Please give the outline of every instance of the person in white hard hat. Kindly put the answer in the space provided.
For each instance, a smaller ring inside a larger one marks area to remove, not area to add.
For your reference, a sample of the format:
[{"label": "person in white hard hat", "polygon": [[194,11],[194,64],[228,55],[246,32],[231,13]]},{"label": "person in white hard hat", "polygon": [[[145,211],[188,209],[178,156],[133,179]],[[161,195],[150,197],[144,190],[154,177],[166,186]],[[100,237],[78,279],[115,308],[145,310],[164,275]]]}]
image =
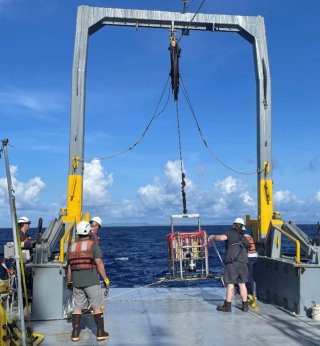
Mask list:
[{"label": "person in white hard hat", "polygon": [[24,216],[23,216],[18,219],[18,227],[20,234],[21,248],[24,249],[30,249],[31,247],[31,239],[28,233],[26,232],[29,230],[31,222],[28,217]]},{"label": "person in white hard hat", "polygon": [[98,235],[98,232],[102,226],[102,221],[100,217],[96,216],[95,216],[90,219],[91,233],[91,238],[95,243],[99,244],[100,239]]},{"label": "person in white hard hat", "polygon": [[222,306],[217,306],[217,311],[227,312],[231,312],[231,305],[234,294],[234,285],[238,284],[240,289],[240,293],[242,300],[242,311],[247,312],[248,310],[247,291],[246,284],[248,281],[248,257],[247,252],[250,248],[250,243],[244,234],[246,230],[243,219],[241,218],[235,218],[232,229],[224,234],[216,235],[212,235],[208,237],[208,242],[216,240],[226,242],[226,251],[224,275],[223,274],[224,281],[227,286],[226,298]]},{"label": "person in white hard hat", "polygon": [[104,325],[103,310],[104,302],[100,285],[100,279],[99,274],[102,277],[105,287],[109,287],[109,280],[106,274],[102,258],[102,253],[98,245],[91,238],[91,227],[88,221],[80,221],[76,227],[76,233],[79,239],[69,246],[67,271],[68,287],[73,290],[73,296],[72,329],[71,339],[75,342],[79,340],[80,333],[81,329],[80,325],[82,310],[90,304],[93,310],[93,314],[97,328],[97,341],[105,340],[109,338],[109,333],[104,330]]}]

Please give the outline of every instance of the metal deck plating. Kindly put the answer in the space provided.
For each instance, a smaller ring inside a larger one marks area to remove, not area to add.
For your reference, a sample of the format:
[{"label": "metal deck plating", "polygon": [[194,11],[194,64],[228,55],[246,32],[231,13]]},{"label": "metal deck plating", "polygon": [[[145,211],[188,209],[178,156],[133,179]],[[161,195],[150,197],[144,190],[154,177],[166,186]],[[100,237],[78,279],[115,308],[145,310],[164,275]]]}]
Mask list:
[{"label": "metal deck plating", "polygon": [[45,339],[42,344],[50,346],[63,345],[94,345],[123,346],[132,345],[145,346],[230,345],[320,345],[320,324],[306,317],[295,317],[274,306],[259,302],[260,312],[250,309],[248,313],[241,312],[239,301],[234,301],[231,313],[217,312],[216,307],[224,298],[226,291],[222,288],[209,287],[187,288],[164,288],[111,288],[106,305],[105,326],[111,337],[107,341],[97,342],[95,336],[96,327],[92,315],[83,315],[81,323],[82,328],[79,341],[75,343],[70,340],[71,328],[71,321],[63,320],[33,322],[34,331],[40,330],[45,334]]}]

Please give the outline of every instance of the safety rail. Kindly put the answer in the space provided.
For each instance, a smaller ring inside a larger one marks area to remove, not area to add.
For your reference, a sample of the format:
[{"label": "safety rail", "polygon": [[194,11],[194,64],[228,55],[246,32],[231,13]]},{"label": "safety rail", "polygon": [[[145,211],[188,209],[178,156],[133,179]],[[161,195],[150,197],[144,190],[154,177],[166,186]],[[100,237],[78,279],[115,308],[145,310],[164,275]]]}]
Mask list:
[{"label": "safety rail", "polygon": [[272,222],[272,226],[276,229],[281,233],[294,242],[295,242],[296,246],[296,263],[299,264],[301,259],[300,241],[292,236],[282,229],[280,228]]},{"label": "safety rail", "polygon": [[65,244],[67,241],[68,245],[71,243],[71,232],[74,226],[74,223],[70,223],[70,224],[65,232],[65,233],[62,237],[60,241],[60,249],[59,260],[62,264],[64,262],[65,254]]}]

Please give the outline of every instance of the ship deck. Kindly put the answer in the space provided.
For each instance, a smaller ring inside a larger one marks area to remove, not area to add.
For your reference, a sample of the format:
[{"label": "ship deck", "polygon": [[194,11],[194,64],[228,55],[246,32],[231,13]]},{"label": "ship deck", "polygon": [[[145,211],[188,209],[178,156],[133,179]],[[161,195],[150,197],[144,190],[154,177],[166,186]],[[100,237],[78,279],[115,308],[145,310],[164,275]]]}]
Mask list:
[{"label": "ship deck", "polygon": [[181,288],[111,288],[108,299],[106,301],[105,328],[110,334],[110,339],[103,341],[97,342],[95,336],[96,327],[92,316],[88,314],[83,315],[81,323],[82,328],[79,341],[75,343],[70,340],[71,326],[71,320],[33,321],[33,330],[44,334],[45,338],[41,345],[55,346],[60,345],[93,345],[124,346],[134,345],[145,346],[227,345],[232,345],[236,343],[242,345],[320,345],[320,322],[304,317],[293,316],[277,307],[259,302],[260,311],[250,309],[248,313],[244,313],[240,308],[241,303],[238,299],[233,302],[232,313],[217,312],[216,306],[221,304],[224,298],[225,292],[224,288],[213,287]]}]

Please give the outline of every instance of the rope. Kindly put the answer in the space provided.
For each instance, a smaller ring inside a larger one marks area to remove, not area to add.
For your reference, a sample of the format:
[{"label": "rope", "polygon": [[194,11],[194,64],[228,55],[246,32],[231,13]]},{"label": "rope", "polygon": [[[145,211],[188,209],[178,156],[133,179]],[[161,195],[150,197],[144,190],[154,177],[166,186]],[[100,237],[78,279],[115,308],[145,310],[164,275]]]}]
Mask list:
[{"label": "rope", "polygon": [[183,164],[181,142],[180,123],[179,119],[179,115],[178,102],[176,102],[176,108],[177,128],[178,133],[179,151],[180,160],[181,178],[181,189],[182,195],[183,213],[186,214],[187,214],[186,202],[186,194],[184,189],[186,184],[185,181],[185,174],[183,171]]},{"label": "rope", "polygon": [[159,279],[161,280],[158,280],[152,283],[148,284],[144,286],[139,287],[132,289],[126,291],[112,296],[108,298],[110,299],[109,300],[116,297],[132,292],[140,289],[144,288],[160,283],[164,281],[164,279]]},{"label": "rope", "polygon": [[185,86],[180,73],[181,86],[183,87],[181,89],[184,96],[191,112],[196,124],[199,134],[204,145],[212,156],[221,164],[228,169],[238,174],[245,175],[252,175],[260,173],[264,171],[264,168],[260,170],[257,170],[253,172],[245,172],[237,170],[226,164],[223,160],[219,158],[217,154],[211,149],[207,143],[206,139],[204,137],[198,121],[194,110],[192,104],[185,87]]},{"label": "rope", "polygon": [[[113,158],[124,154],[132,150],[138,145],[140,144],[146,133],[149,129],[152,123],[158,116],[164,112],[168,104],[170,95],[170,87],[168,90],[168,95],[164,106],[158,113],[158,109],[160,105],[166,89],[167,88],[170,77],[170,75],[169,75],[162,92],[154,112],[146,127],[135,143],[128,148],[120,152],[107,156],[95,158],[88,159],[87,161],[91,161],[93,159],[103,160]],[[83,159],[78,160],[84,162],[85,160]]]},{"label": "rope", "polygon": [[[212,244],[217,254],[219,259],[223,266],[224,268],[225,266],[225,265],[220,254],[220,253],[214,240],[212,240]],[[226,287],[223,277],[222,275],[221,279],[223,286]]]}]

